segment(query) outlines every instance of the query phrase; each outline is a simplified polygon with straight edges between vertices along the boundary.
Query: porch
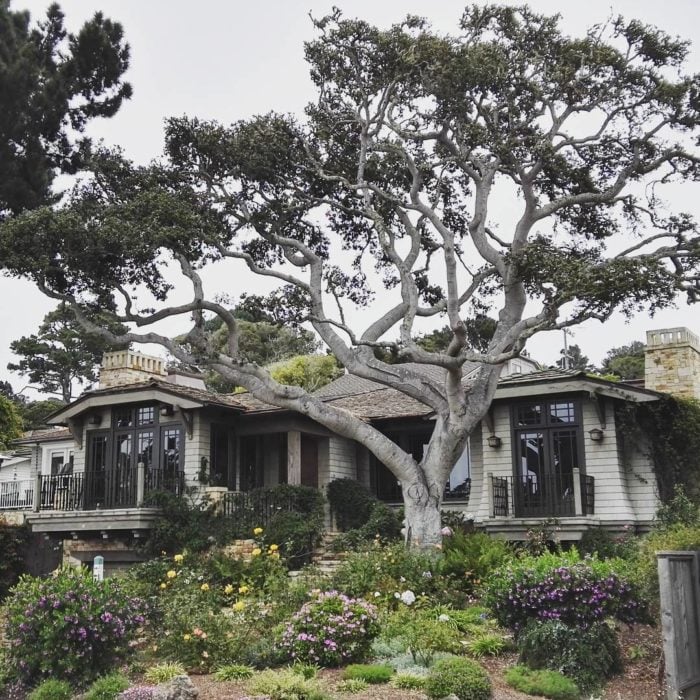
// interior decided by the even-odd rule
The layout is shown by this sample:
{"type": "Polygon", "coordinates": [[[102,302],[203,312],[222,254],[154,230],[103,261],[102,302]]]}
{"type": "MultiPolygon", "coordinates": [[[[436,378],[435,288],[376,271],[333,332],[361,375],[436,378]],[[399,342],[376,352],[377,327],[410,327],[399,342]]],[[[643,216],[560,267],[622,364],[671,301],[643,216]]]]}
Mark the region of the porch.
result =
{"type": "Polygon", "coordinates": [[[134,467],[118,466],[113,468],[92,472],[47,475],[39,474],[33,479],[0,482],[0,511],[30,511],[37,513],[44,511],[81,511],[114,510],[140,508],[147,504],[149,495],[155,492],[168,492],[180,496],[184,491],[184,474],[146,466],[141,463],[134,467]]]}
{"type": "Polygon", "coordinates": [[[520,519],[541,518],[582,517],[595,515],[595,477],[581,474],[579,469],[574,469],[570,472],[544,475],[496,476],[491,473],[487,473],[487,487],[489,518],[516,518],[520,519]]]}

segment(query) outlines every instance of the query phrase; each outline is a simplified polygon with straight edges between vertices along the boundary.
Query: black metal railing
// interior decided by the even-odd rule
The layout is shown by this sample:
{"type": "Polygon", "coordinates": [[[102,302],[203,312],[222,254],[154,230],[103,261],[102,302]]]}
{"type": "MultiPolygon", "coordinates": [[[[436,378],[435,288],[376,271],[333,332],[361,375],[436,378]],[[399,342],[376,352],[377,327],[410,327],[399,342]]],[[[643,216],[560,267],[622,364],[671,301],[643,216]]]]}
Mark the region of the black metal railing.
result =
{"type": "Polygon", "coordinates": [[[493,516],[506,516],[510,514],[509,507],[509,498],[508,477],[492,477],[493,499],[493,516]]]}
{"type": "MultiPolygon", "coordinates": [[[[65,475],[41,475],[40,480],[40,509],[65,511],[80,510],[116,509],[135,507],[138,505],[138,486],[139,472],[138,467],[118,466],[110,469],[65,475]]],[[[144,501],[150,493],[166,491],[181,496],[184,492],[184,475],[181,471],[175,473],[154,468],[145,468],[144,473],[144,501]]]]}
{"type": "Polygon", "coordinates": [[[590,476],[580,475],[581,512],[577,514],[573,474],[558,474],[554,475],[540,476],[535,475],[519,476],[492,477],[493,516],[512,516],[520,518],[537,517],[568,517],[578,515],[592,515],[594,511],[594,478],[590,476]]]}
{"type": "Polygon", "coordinates": [[[245,492],[230,492],[223,494],[221,502],[221,512],[224,517],[234,519],[242,524],[242,528],[247,530],[253,527],[266,527],[274,515],[282,511],[289,512],[296,510],[296,499],[293,495],[281,494],[275,494],[263,489],[259,491],[245,492]]]}
{"type": "Polygon", "coordinates": [[[84,498],[84,473],[62,475],[41,475],[40,501],[39,505],[41,510],[83,510],[84,498]]]}
{"type": "Polygon", "coordinates": [[[150,467],[145,470],[145,494],[150,494],[154,492],[165,492],[173,494],[177,496],[183,496],[185,489],[185,482],[184,473],[179,471],[166,470],[150,467]]]}
{"type": "Polygon", "coordinates": [[[584,515],[593,515],[595,512],[595,482],[594,477],[586,475],[581,475],[582,506],[584,515]]]}

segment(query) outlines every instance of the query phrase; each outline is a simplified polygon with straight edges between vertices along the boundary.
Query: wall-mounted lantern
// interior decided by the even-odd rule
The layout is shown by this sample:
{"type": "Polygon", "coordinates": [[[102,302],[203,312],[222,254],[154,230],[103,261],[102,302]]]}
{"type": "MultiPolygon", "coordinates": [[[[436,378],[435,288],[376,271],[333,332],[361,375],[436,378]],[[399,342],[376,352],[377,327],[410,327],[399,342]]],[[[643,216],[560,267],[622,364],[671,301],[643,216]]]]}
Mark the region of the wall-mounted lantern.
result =
{"type": "Polygon", "coordinates": [[[601,442],[604,438],[604,431],[599,428],[594,428],[589,431],[589,435],[592,441],[597,442],[601,442]]]}
{"type": "Polygon", "coordinates": [[[502,445],[502,439],[498,436],[494,435],[490,435],[487,439],[487,443],[490,447],[495,448],[500,448],[502,445]]]}

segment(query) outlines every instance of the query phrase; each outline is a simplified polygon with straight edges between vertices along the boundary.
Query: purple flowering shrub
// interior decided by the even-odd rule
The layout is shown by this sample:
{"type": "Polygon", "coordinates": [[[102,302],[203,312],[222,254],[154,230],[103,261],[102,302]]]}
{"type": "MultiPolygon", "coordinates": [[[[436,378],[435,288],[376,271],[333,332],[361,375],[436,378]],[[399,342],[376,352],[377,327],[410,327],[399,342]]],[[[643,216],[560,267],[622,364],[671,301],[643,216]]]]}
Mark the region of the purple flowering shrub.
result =
{"type": "Polygon", "coordinates": [[[530,621],[546,621],[555,620],[572,627],[584,629],[609,617],[628,623],[649,620],[648,607],[633,585],[615,571],[616,560],[599,561],[593,558],[581,559],[576,550],[560,554],[545,554],[538,557],[524,557],[492,573],[486,586],[486,601],[500,624],[519,632],[530,621]]]}
{"type": "Polygon", "coordinates": [[[85,683],[112,670],[129,655],[137,630],[145,623],[146,605],[141,599],[126,596],[117,580],[93,581],[90,571],[65,568],[47,578],[23,576],[7,600],[7,615],[6,636],[9,644],[7,656],[19,679],[35,681],[48,677],[68,680],[75,684],[85,683]]]}
{"type": "Polygon", "coordinates": [[[278,644],[281,651],[289,656],[289,660],[315,664],[325,667],[334,667],[354,661],[359,661],[367,656],[372,640],[380,633],[376,607],[361,598],[352,598],[336,591],[320,592],[310,601],[303,605],[283,627],[278,644]]]}

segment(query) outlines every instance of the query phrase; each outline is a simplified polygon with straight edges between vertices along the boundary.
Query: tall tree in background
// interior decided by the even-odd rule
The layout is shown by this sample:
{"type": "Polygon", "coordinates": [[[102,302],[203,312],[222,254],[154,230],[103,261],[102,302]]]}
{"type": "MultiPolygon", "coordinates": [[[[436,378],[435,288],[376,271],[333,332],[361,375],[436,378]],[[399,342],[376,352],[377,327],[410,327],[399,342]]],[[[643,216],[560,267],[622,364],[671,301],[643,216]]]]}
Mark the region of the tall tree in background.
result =
{"type": "Polygon", "coordinates": [[[51,185],[57,172],[74,173],[82,164],[89,142],[74,139],[94,117],[111,117],[131,94],[131,87],[121,79],[129,62],[129,47],[123,40],[122,26],[98,13],[74,35],[64,29],[64,15],[55,3],[49,7],[44,21],[32,27],[28,11],[11,11],[10,0],[0,0],[0,217],[44,204],[51,199],[51,185]]]}
{"type": "MultiPolygon", "coordinates": [[[[138,169],[117,154],[95,162],[96,176],[60,208],[37,210],[0,224],[0,255],[14,274],[32,278],[47,295],[73,303],[116,296],[122,320],[138,325],[123,341],[161,343],[181,362],[213,370],[271,404],[299,412],[370,450],[401,481],[410,543],[422,548],[440,544],[440,504],[447,476],[494,397],[502,364],[521,352],[528,338],[539,331],[567,328],[588,319],[668,306],[680,292],[693,302],[700,298],[700,237],[690,216],[662,209],[664,187],[673,182],[699,180],[700,78],[682,73],[688,45],[636,21],[615,20],[573,39],[559,29],[557,17],[538,16],[526,7],[468,6],[453,37],[433,32],[427,22],[413,17],[385,31],[335,13],[316,22],[317,39],[305,47],[318,95],[302,122],[273,114],[228,126],[186,118],[169,121],[164,162],[138,169]],[[265,369],[240,357],[240,322],[217,298],[206,296],[199,270],[213,261],[231,266],[230,283],[250,284],[235,271],[238,265],[276,285],[277,314],[310,325],[348,372],[392,388],[432,409],[435,430],[419,460],[373,426],[297,387],[277,383],[265,369]],[[417,319],[444,319],[453,334],[444,353],[425,350],[415,341],[417,319]],[[465,319],[485,308],[492,309],[498,324],[485,352],[468,346],[465,319]],[[166,317],[192,315],[192,327],[182,344],[145,327],[166,317]],[[191,300],[176,306],[168,305],[174,260],[191,288],[191,300]],[[410,363],[388,364],[373,354],[377,348],[396,352],[402,359],[443,369],[426,375],[410,363]],[[207,330],[204,312],[216,313],[227,327],[224,350],[207,330]],[[517,214],[513,227],[497,221],[504,197],[517,214]],[[462,367],[467,361],[481,364],[468,387],[462,385],[462,367]],[[134,292],[149,292],[158,310],[132,302],[134,292]],[[653,178],[654,189],[639,186],[653,178]]],[[[82,323],[94,332],[100,329],[77,309],[82,323]]]]}
{"type": "Polygon", "coordinates": [[[588,357],[582,354],[581,348],[577,344],[567,345],[566,351],[564,348],[559,353],[562,355],[561,359],[557,361],[557,366],[564,369],[570,369],[582,371],[593,370],[592,366],[588,357]]]}
{"type": "Polygon", "coordinates": [[[12,440],[21,437],[22,434],[23,424],[20,412],[16,404],[7,397],[0,395],[0,449],[7,450],[12,440]]]}
{"type": "MultiPolygon", "coordinates": [[[[12,342],[9,349],[21,358],[18,363],[9,363],[7,367],[28,377],[29,381],[37,385],[46,393],[59,393],[64,402],[70,402],[73,394],[74,383],[94,382],[97,378],[97,368],[104,352],[127,347],[122,343],[109,343],[99,334],[90,333],[78,322],[72,308],[62,303],[58,308],[46,315],[36,335],[26,336],[12,342]]],[[[128,328],[109,318],[108,314],[92,310],[85,313],[96,322],[103,324],[118,336],[128,328]]]]}
{"type": "Polygon", "coordinates": [[[614,348],[608,351],[601,365],[601,372],[604,374],[615,375],[624,380],[643,379],[645,375],[645,344],[640,341],[634,341],[630,344],[614,348]]]}

